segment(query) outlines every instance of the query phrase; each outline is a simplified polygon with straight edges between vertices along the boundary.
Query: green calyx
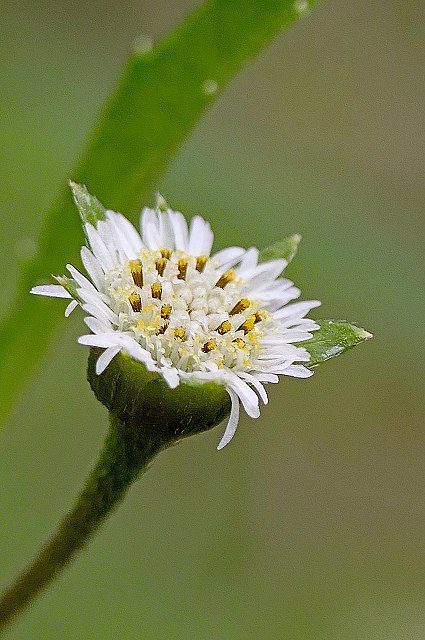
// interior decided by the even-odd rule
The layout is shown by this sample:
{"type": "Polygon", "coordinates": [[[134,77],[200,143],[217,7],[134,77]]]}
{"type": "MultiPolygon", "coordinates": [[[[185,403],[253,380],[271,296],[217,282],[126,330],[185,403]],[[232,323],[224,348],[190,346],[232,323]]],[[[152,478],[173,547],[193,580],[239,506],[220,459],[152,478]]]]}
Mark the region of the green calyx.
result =
{"type": "Polygon", "coordinates": [[[101,374],[97,375],[95,369],[96,361],[102,350],[92,348],[89,355],[88,366],[88,380],[97,398],[121,424],[132,431],[136,430],[146,439],[154,440],[163,446],[167,446],[180,439],[210,429],[222,421],[230,412],[230,398],[224,386],[216,383],[182,383],[174,389],[170,389],[160,374],[148,372],[143,364],[122,353],[118,354],[101,374]]]}

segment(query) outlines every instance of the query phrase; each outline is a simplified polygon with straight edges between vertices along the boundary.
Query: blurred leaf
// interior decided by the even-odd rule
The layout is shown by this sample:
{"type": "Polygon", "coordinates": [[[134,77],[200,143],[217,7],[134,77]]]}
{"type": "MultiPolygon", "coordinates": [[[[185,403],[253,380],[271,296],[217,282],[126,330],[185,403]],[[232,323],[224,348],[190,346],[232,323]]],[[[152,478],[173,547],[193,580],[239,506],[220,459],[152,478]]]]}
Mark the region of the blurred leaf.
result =
{"type": "Polygon", "coordinates": [[[312,339],[300,344],[310,353],[311,359],[306,365],[310,368],[314,367],[330,359],[339,355],[361,343],[371,338],[372,334],[363,329],[344,321],[323,320],[316,323],[321,327],[316,331],[314,331],[312,339]]]}
{"type": "MultiPolygon", "coordinates": [[[[288,26],[315,4],[316,0],[298,4],[292,0],[211,0],[201,6],[169,37],[149,51],[145,41],[135,47],[116,90],[103,112],[91,142],[72,178],[85,185],[110,208],[132,214],[140,207],[162,175],[174,152],[180,147],[190,130],[232,77],[249,58],[257,54],[283,27],[288,26]]],[[[19,282],[16,301],[0,328],[0,386],[2,395],[0,419],[8,413],[15,397],[46,351],[53,336],[61,326],[60,313],[51,307],[52,301],[29,298],[30,288],[49,279],[50,274],[61,272],[66,261],[77,262],[82,233],[68,190],[64,189],[61,197],[46,217],[37,255],[24,269],[19,282]]],[[[84,204],[84,194],[78,194],[80,205],[84,204]]]]}
{"type": "Polygon", "coordinates": [[[298,246],[301,240],[301,235],[295,233],[294,235],[287,237],[260,251],[259,258],[259,262],[277,259],[285,259],[288,263],[292,261],[296,254],[298,249],[298,246]]]}

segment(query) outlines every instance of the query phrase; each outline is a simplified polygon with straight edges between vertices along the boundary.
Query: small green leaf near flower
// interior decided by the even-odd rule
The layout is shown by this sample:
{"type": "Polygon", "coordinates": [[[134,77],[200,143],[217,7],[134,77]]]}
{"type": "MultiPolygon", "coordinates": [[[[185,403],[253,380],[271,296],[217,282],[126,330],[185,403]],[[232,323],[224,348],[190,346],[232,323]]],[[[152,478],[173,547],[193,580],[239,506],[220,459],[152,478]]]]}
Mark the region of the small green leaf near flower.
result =
{"type": "Polygon", "coordinates": [[[78,288],[77,284],[74,279],[68,277],[64,275],[59,276],[53,276],[56,281],[60,285],[69,293],[72,298],[76,300],[80,300],[77,289],[78,288]]]}
{"type": "Polygon", "coordinates": [[[310,353],[311,359],[306,366],[311,369],[330,359],[339,355],[361,343],[371,338],[372,334],[361,328],[344,321],[324,320],[316,321],[320,328],[313,333],[313,338],[306,342],[302,342],[302,346],[310,353]]]}
{"type": "Polygon", "coordinates": [[[98,220],[105,220],[105,208],[99,201],[97,198],[89,193],[85,185],[78,184],[74,182],[70,181],[69,185],[72,191],[73,197],[81,217],[83,224],[89,223],[96,227],[98,220]]]}
{"type": "Polygon", "coordinates": [[[292,261],[296,254],[298,249],[298,246],[301,240],[301,234],[294,234],[294,235],[287,237],[260,251],[259,262],[263,262],[275,259],[285,259],[288,263],[292,261]]]}

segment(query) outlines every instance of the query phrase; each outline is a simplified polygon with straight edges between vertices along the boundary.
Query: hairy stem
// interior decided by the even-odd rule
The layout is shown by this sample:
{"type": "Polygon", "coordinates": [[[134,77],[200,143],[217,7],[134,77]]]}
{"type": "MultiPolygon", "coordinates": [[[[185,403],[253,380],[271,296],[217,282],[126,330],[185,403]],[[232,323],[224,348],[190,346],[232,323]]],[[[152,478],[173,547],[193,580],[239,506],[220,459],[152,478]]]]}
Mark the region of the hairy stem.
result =
{"type": "Polygon", "coordinates": [[[111,416],[109,432],[99,458],[74,507],[61,522],[57,531],[42,549],[30,566],[21,573],[16,580],[3,594],[0,599],[0,631],[45,587],[50,583],[67,564],[78,550],[83,547],[105,518],[123,498],[128,488],[154,457],[165,445],[164,441],[144,434],[140,431],[126,426],[116,418],[111,416]]]}

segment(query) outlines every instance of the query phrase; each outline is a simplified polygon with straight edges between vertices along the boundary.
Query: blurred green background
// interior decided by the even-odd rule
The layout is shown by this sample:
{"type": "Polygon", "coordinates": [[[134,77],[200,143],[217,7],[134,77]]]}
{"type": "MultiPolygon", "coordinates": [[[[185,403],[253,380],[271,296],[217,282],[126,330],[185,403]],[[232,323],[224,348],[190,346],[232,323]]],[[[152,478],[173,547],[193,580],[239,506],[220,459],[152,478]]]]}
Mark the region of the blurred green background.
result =
{"type": "MultiPolygon", "coordinates": [[[[282,639],[299,640],[423,640],[425,633],[425,451],[423,381],[424,253],[424,114],[425,12],[423,2],[395,0],[379,3],[329,0],[281,37],[239,75],[198,126],[172,164],[160,188],[172,206],[211,218],[218,248],[230,243],[264,246],[294,231],[304,235],[300,253],[288,271],[307,297],[319,297],[324,303],[315,316],[355,320],[375,334],[373,341],[320,368],[309,382],[287,379],[269,389],[270,402],[257,422],[243,417],[233,443],[220,452],[214,450],[225,425],[163,453],[80,557],[5,635],[8,640],[99,639],[196,640],[282,639]]],[[[70,175],[99,109],[115,83],[135,37],[144,33],[157,41],[198,4],[187,0],[156,3],[132,0],[84,2],[24,1],[2,3],[0,130],[2,162],[0,168],[0,292],[3,311],[12,303],[16,275],[25,257],[35,251],[43,213],[70,175]]],[[[76,312],[0,435],[0,580],[5,584],[36,551],[71,504],[99,448],[105,430],[106,412],[96,403],[85,380],[86,349],[75,344],[83,319],[76,312]]],[[[45,300],[54,314],[62,314],[61,302],[45,300]]]]}

